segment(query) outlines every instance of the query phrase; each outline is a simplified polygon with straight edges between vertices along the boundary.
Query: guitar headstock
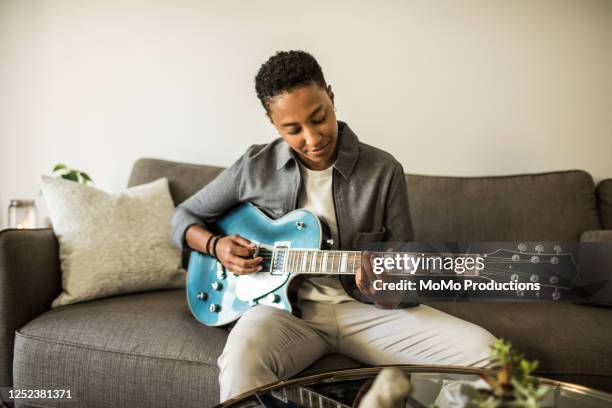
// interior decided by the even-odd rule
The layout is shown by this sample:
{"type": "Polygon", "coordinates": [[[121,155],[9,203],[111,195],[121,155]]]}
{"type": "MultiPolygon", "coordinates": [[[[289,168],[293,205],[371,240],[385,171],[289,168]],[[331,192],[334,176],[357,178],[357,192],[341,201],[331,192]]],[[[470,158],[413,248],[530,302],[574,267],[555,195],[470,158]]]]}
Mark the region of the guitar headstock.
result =
{"type": "MultiPolygon", "coordinates": [[[[561,300],[563,292],[569,292],[578,275],[578,271],[575,257],[570,249],[564,251],[563,247],[559,244],[547,243],[519,243],[513,248],[499,248],[482,255],[485,261],[485,267],[482,275],[496,281],[509,282],[524,282],[539,283],[541,290],[531,295],[538,299],[550,299],[556,301],[561,300]]],[[[529,296],[525,291],[517,290],[516,297],[521,298],[529,296]]]]}

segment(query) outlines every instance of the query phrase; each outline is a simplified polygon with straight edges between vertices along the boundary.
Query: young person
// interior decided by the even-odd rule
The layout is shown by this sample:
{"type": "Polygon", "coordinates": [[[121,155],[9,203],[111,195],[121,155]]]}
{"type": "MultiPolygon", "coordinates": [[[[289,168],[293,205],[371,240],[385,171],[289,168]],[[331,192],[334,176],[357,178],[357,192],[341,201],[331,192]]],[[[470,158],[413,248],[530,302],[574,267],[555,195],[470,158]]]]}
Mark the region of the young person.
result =
{"type": "MultiPolygon", "coordinates": [[[[237,236],[215,237],[206,226],[240,202],[251,202],[272,218],[278,218],[297,208],[308,208],[323,219],[330,228],[335,248],[349,250],[367,242],[412,241],[412,233],[403,167],[390,154],[361,142],[347,124],[336,119],[335,97],[316,60],[305,51],[278,52],[262,65],[255,79],[256,90],[267,118],[281,136],[268,144],[251,146],[241,158],[193,196],[177,207],[173,220],[173,240],[183,249],[189,248],[205,253],[213,251],[225,267],[237,274],[257,273],[261,270],[261,257],[253,257],[254,245],[244,238],[237,236]]],[[[431,364],[481,366],[486,364],[493,335],[480,327],[424,305],[403,309],[387,310],[357,301],[345,291],[337,278],[322,276],[308,279],[299,288],[298,304],[302,312],[301,318],[269,306],[258,305],[251,308],[235,323],[219,360],[221,401],[252,389],[296,374],[326,354],[337,352],[367,364],[431,364]]],[[[365,272],[360,271],[355,278],[358,289],[368,295],[365,272]]]]}

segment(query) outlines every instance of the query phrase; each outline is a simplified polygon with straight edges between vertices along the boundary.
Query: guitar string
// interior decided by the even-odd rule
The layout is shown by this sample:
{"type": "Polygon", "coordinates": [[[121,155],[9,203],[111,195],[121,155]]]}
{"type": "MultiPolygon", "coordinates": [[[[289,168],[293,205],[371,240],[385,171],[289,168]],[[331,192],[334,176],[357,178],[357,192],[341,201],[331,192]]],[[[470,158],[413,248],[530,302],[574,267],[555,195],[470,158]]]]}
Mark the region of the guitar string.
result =
{"type": "MultiPolygon", "coordinates": [[[[485,264],[503,264],[507,263],[514,264],[557,264],[550,261],[541,261],[535,262],[528,260],[515,260],[508,258],[503,261],[495,261],[489,262],[485,259],[485,264]]],[[[303,262],[304,255],[300,254],[291,254],[289,256],[290,262],[297,263],[303,262]]],[[[350,261],[354,258],[358,259],[363,257],[358,253],[357,255],[347,255],[346,259],[350,261]]],[[[340,260],[335,260],[333,257],[336,255],[334,254],[331,261],[330,261],[328,256],[328,262],[332,264],[340,264],[340,260]]],[[[270,260],[274,257],[270,255],[262,256],[263,260],[270,260]]],[[[316,258],[321,260],[325,257],[322,255],[316,255],[316,258]]]]}

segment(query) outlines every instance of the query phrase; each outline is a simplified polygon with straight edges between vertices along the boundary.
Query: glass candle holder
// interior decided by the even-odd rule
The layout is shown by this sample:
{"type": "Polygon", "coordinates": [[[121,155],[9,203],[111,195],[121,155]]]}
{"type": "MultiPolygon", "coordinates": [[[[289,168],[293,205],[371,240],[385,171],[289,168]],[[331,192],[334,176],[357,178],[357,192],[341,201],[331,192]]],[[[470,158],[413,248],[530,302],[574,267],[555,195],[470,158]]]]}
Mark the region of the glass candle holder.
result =
{"type": "Polygon", "coordinates": [[[11,200],[8,211],[8,222],[9,228],[26,229],[30,229],[37,228],[37,215],[34,200],[11,200]]]}

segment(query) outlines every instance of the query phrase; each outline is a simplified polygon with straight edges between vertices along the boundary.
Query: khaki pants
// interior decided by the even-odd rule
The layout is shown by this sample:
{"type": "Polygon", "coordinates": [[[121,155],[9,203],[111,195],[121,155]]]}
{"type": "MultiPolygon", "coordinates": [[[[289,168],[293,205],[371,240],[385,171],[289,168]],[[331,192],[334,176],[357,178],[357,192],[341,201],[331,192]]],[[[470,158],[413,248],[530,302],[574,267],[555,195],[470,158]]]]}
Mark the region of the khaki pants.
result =
{"type": "Polygon", "coordinates": [[[220,368],[220,399],[223,401],[254,388],[293,376],[326,354],[337,352],[369,365],[400,364],[452,365],[482,367],[488,363],[489,346],[495,339],[489,332],[478,326],[425,305],[400,310],[385,310],[355,301],[351,301],[335,304],[301,301],[299,305],[303,313],[301,318],[271,307],[258,305],[248,310],[240,319],[231,331],[223,352],[217,361],[220,368]]]}

